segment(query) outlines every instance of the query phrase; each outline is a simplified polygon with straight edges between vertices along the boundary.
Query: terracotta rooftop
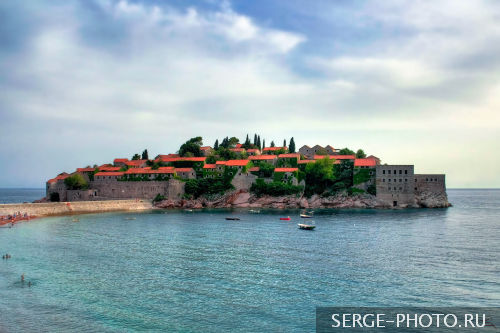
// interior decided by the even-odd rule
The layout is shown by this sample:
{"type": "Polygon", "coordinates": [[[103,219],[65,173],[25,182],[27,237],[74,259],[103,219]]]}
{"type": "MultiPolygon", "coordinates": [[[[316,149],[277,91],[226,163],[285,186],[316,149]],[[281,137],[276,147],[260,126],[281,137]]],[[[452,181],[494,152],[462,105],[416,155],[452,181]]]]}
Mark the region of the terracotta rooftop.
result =
{"type": "Polygon", "coordinates": [[[200,147],[200,151],[201,149],[203,151],[212,149],[212,147],[208,146],[204,146],[200,147]]]}
{"type": "Polygon", "coordinates": [[[275,147],[269,147],[263,148],[263,150],[270,151],[275,151],[283,149],[286,150],[289,148],[285,147],[281,147],[277,146],[275,147]]]}
{"type": "Polygon", "coordinates": [[[205,164],[203,168],[204,169],[212,169],[216,168],[216,164],[205,164]]]}
{"type": "Polygon", "coordinates": [[[298,171],[298,168],[276,168],[275,167],[274,172],[293,172],[298,171]]]}
{"type": "Polygon", "coordinates": [[[342,160],[354,160],[356,155],[314,155],[314,159],[316,160],[325,158],[327,156],[331,159],[342,160]]]}
{"type": "Polygon", "coordinates": [[[251,161],[249,160],[228,160],[226,163],[227,166],[245,166],[251,161]]]}
{"type": "Polygon", "coordinates": [[[128,159],[126,158],[118,158],[114,159],[114,161],[115,165],[117,163],[121,163],[119,162],[124,163],[128,161],[128,159]]]}
{"type": "Polygon", "coordinates": [[[248,151],[246,152],[257,152],[260,150],[256,148],[250,148],[246,150],[248,151]]]}
{"type": "Polygon", "coordinates": [[[191,172],[195,170],[192,168],[176,168],[175,171],[178,172],[191,172]]]}
{"type": "Polygon", "coordinates": [[[258,167],[253,167],[248,170],[251,172],[257,172],[261,169],[258,167]]]}
{"type": "Polygon", "coordinates": [[[287,154],[280,154],[279,153],[278,158],[300,158],[300,154],[296,153],[289,153],[287,154]]]}
{"type": "Polygon", "coordinates": [[[361,167],[359,166],[375,167],[376,165],[376,160],[373,158],[364,158],[362,159],[355,159],[354,164],[355,168],[356,166],[361,167]]]}
{"type": "Polygon", "coordinates": [[[94,175],[96,176],[122,176],[126,173],[122,172],[99,172],[94,175]]]}
{"type": "Polygon", "coordinates": [[[104,172],[110,172],[119,171],[120,169],[120,167],[106,166],[101,166],[103,167],[99,167],[99,171],[104,172]]]}
{"type": "Polygon", "coordinates": [[[249,156],[249,160],[268,160],[275,159],[278,157],[275,155],[258,155],[256,156],[249,156]]]}
{"type": "Polygon", "coordinates": [[[87,167],[85,168],[77,168],[77,170],[75,171],[80,172],[92,172],[96,170],[93,168],[87,167]]]}
{"type": "Polygon", "coordinates": [[[216,161],[216,165],[226,165],[227,161],[216,161]]]}
{"type": "Polygon", "coordinates": [[[231,148],[228,150],[235,152],[242,152],[246,150],[243,148],[231,148]]]}

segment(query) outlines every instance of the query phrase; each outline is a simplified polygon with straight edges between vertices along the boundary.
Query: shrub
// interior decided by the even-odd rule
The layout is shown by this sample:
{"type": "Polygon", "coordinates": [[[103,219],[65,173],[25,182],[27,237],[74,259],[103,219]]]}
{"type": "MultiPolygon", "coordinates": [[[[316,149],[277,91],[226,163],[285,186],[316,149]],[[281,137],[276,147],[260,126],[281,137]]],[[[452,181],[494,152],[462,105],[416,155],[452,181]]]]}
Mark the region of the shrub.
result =
{"type": "Polygon", "coordinates": [[[88,187],[88,183],[82,175],[78,173],[76,173],[66,178],[64,181],[65,184],[69,190],[80,190],[87,189],[88,187]]]}
{"type": "Polygon", "coordinates": [[[154,197],[153,202],[158,202],[162,201],[166,199],[165,196],[161,195],[162,194],[157,194],[155,198],[154,197]]]}
{"type": "Polygon", "coordinates": [[[267,195],[274,196],[278,196],[298,194],[304,190],[303,186],[297,186],[285,183],[279,182],[274,182],[266,183],[263,179],[259,179],[251,185],[250,191],[254,193],[258,196],[267,195]]]}
{"type": "Polygon", "coordinates": [[[368,193],[372,195],[376,195],[376,186],[372,184],[373,185],[368,186],[367,190],[367,194],[368,193]]]}

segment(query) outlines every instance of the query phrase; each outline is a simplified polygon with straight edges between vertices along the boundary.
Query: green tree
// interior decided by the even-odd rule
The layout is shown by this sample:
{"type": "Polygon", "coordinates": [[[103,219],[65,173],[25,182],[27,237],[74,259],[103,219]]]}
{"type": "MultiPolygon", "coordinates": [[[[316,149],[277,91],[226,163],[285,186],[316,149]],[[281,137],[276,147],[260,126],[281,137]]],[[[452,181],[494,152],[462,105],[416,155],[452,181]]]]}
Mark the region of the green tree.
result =
{"type": "Polygon", "coordinates": [[[289,151],[290,153],[294,153],[296,152],[296,148],[293,136],[290,140],[289,145],[289,151]]]}
{"type": "Polygon", "coordinates": [[[284,147],[288,146],[286,144],[286,139],[284,139],[283,143],[283,147],[284,147]]]}
{"type": "Polygon", "coordinates": [[[251,147],[251,143],[248,135],[247,133],[246,139],[243,145],[241,146],[246,149],[247,149],[251,147]]]}
{"type": "Polygon", "coordinates": [[[257,138],[257,134],[254,134],[254,138],[253,143],[254,146],[258,146],[257,138]]]}
{"type": "Polygon", "coordinates": [[[142,153],[142,158],[143,160],[147,160],[149,159],[148,154],[148,152],[146,148],[142,153]]]}
{"type": "Polygon", "coordinates": [[[179,155],[183,157],[190,156],[194,156],[198,157],[203,155],[200,149],[203,143],[202,141],[202,137],[194,137],[182,144],[179,150],[179,155]]]}
{"type": "Polygon", "coordinates": [[[266,141],[264,138],[262,141],[262,146],[261,150],[264,150],[262,149],[266,148],[266,141]]]}
{"type": "Polygon", "coordinates": [[[260,140],[260,135],[258,135],[257,140],[257,145],[260,151],[261,149],[262,151],[261,138],[260,140]]]}
{"type": "Polygon", "coordinates": [[[310,196],[315,193],[322,194],[327,188],[333,184],[335,177],[333,170],[334,161],[328,157],[324,158],[316,161],[316,162],[307,164],[305,169],[306,191],[306,195],[310,196]]]}
{"type": "Polygon", "coordinates": [[[87,189],[88,187],[88,183],[82,175],[78,173],[76,173],[66,178],[64,181],[65,184],[69,190],[80,190],[87,189]]]}
{"type": "Polygon", "coordinates": [[[358,149],[356,153],[356,158],[366,158],[366,154],[365,153],[362,149],[358,149]]]}
{"type": "Polygon", "coordinates": [[[341,155],[355,155],[355,152],[347,148],[344,148],[339,151],[340,156],[341,155]]]}
{"type": "Polygon", "coordinates": [[[219,146],[219,143],[217,138],[214,144],[214,150],[218,150],[219,146]]]}
{"type": "Polygon", "coordinates": [[[315,154],[318,155],[324,155],[322,156],[328,155],[328,151],[324,148],[323,147],[319,149],[318,149],[315,154]]]}
{"type": "Polygon", "coordinates": [[[230,148],[234,148],[239,142],[239,139],[235,137],[231,137],[229,140],[229,146],[230,148]]]}
{"type": "Polygon", "coordinates": [[[274,141],[271,141],[270,147],[275,147],[275,145],[274,141]]]}
{"type": "Polygon", "coordinates": [[[133,155],[132,160],[140,160],[141,158],[141,156],[140,155],[136,153],[136,154],[133,155]]]}

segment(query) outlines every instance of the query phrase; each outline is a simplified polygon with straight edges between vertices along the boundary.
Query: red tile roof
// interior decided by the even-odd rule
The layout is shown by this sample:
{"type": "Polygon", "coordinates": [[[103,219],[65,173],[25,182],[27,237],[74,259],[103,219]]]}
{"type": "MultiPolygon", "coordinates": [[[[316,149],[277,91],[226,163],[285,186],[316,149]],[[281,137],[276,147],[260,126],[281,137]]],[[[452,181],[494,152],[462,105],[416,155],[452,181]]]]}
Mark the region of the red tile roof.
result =
{"type": "Polygon", "coordinates": [[[251,172],[257,172],[261,169],[258,167],[253,167],[248,170],[251,172]]]}
{"type": "Polygon", "coordinates": [[[177,172],[181,172],[185,173],[186,172],[190,172],[194,171],[193,168],[176,168],[175,171],[177,172]]]}
{"type": "Polygon", "coordinates": [[[115,165],[117,163],[121,163],[119,162],[124,163],[128,161],[128,159],[126,158],[118,158],[114,159],[114,161],[115,165]]]}
{"type": "Polygon", "coordinates": [[[80,172],[92,172],[96,169],[88,167],[86,168],[77,168],[77,170],[75,171],[80,172]]]}
{"type": "Polygon", "coordinates": [[[354,166],[357,167],[355,166],[361,167],[359,166],[375,167],[376,165],[376,160],[373,158],[364,158],[362,159],[355,159],[354,166]]]}
{"type": "Polygon", "coordinates": [[[226,163],[227,166],[245,166],[251,161],[249,160],[228,160],[226,163]]]}
{"type": "Polygon", "coordinates": [[[125,162],[126,165],[135,167],[139,167],[144,164],[145,164],[147,160],[131,160],[133,161],[129,161],[125,162]]]}
{"type": "Polygon", "coordinates": [[[262,151],[276,151],[282,149],[286,150],[289,148],[285,147],[267,147],[262,149],[264,150],[262,151]]]}
{"type": "Polygon", "coordinates": [[[204,146],[200,147],[200,151],[201,149],[203,151],[212,149],[212,147],[208,146],[204,146]]]}
{"type": "Polygon", "coordinates": [[[58,181],[54,178],[49,180],[48,179],[47,183],[54,183],[58,181]]]}
{"type": "Polygon", "coordinates": [[[136,168],[130,169],[125,172],[125,174],[168,174],[173,173],[175,172],[175,168],[171,167],[162,167],[158,168],[160,169],[154,170],[149,167],[145,167],[147,168],[136,168]]]}
{"type": "Polygon", "coordinates": [[[243,148],[231,148],[228,150],[235,152],[243,152],[246,150],[243,148]]]}
{"type": "Polygon", "coordinates": [[[69,177],[70,175],[66,173],[63,173],[54,178],[57,180],[63,180],[69,177]]]}
{"type": "Polygon", "coordinates": [[[276,168],[275,167],[274,172],[293,172],[298,171],[298,168],[276,168]]]}
{"type": "Polygon", "coordinates": [[[112,172],[119,171],[120,169],[120,167],[106,166],[101,166],[103,167],[99,167],[99,171],[104,172],[112,172]]]}
{"type": "Polygon", "coordinates": [[[123,176],[124,174],[124,172],[99,172],[94,175],[96,176],[123,176]]]}
{"type": "Polygon", "coordinates": [[[238,144],[240,143],[236,144],[235,148],[236,147],[237,148],[241,148],[242,146],[242,144],[238,144]]]}
{"type": "Polygon", "coordinates": [[[203,162],[205,161],[207,157],[170,157],[161,155],[159,159],[160,161],[168,163],[169,162],[189,161],[194,162],[203,162]]]}
{"type": "Polygon", "coordinates": [[[314,159],[316,160],[318,159],[322,159],[326,157],[327,156],[331,159],[342,160],[348,160],[352,159],[353,160],[355,159],[355,155],[318,155],[314,155],[314,159]]]}
{"type": "Polygon", "coordinates": [[[216,161],[216,165],[226,165],[227,163],[227,161],[216,161]]]}
{"type": "Polygon", "coordinates": [[[249,160],[268,160],[275,159],[278,157],[275,155],[258,155],[256,156],[249,156],[249,160]]]}
{"type": "Polygon", "coordinates": [[[248,151],[246,152],[257,152],[260,150],[255,148],[251,148],[246,150],[248,151]]]}
{"type": "Polygon", "coordinates": [[[300,154],[296,153],[289,153],[287,154],[280,154],[279,153],[278,158],[300,158],[300,154]]]}
{"type": "Polygon", "coordinates": [[[204,169],[212,169],[216,168],[216,164],[205,164],[203,168],[204,169]]]}

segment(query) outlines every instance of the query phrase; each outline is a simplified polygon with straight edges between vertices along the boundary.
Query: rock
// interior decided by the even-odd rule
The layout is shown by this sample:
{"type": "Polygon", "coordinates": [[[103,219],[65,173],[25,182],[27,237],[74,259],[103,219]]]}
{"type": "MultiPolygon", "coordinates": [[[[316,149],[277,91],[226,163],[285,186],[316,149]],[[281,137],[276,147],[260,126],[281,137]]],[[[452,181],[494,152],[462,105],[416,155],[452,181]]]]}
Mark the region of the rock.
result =
{"type": "Polygon", "coordinates": [[[244,192],[243,193],[239,193],[234,199],[232,203],[232,204],[236,206],[243,207],[244,204],[246,204],[246,208],[248,206],[250,195],[250,193],[244,192]]]}
{"type": "Polygon", "coordinates": [[[307,208],[305,209],[309,208],[309,204],[306,198],[301,198],[299,204],[300,208],[307,208]]]}

